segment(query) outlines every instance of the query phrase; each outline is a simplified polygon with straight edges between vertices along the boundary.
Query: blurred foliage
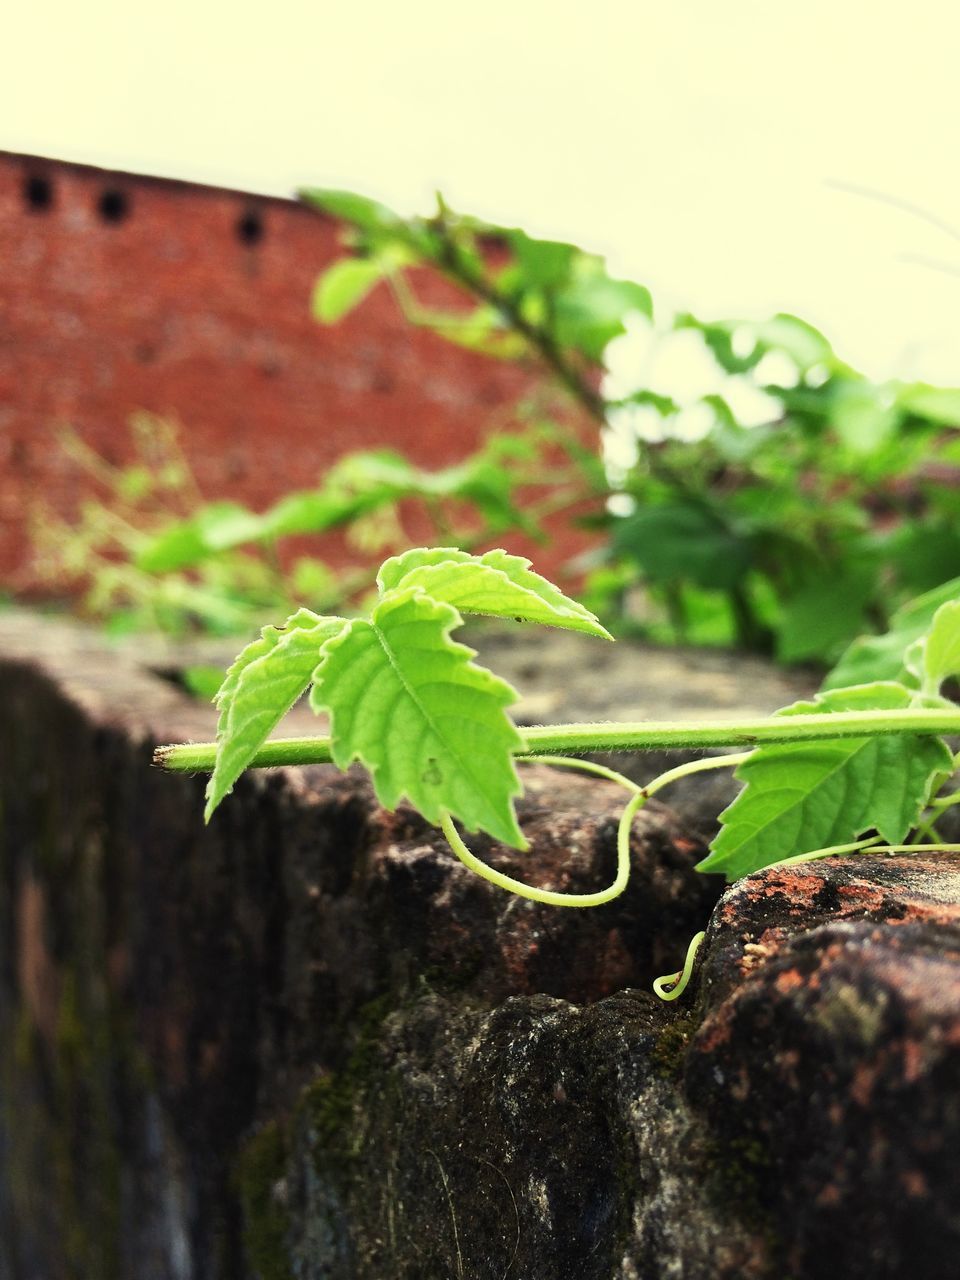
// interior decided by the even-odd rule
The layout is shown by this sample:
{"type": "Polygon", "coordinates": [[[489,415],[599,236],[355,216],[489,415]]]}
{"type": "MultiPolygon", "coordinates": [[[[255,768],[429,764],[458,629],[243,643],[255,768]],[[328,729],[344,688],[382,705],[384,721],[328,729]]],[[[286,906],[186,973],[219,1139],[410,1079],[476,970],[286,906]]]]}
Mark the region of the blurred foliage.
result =
{"type": "Polygon", "coordinates": [[[130,422],[135,460],[125,467],[110,464],[72,431],[61,434],[61,448],[76,467],[87,493],[76,520],[66,521],[41,503],[34,509],[32,577],[56,592],[82,585],[81,610],[117,634],[154,627],[178,635],[199,630],[221,635],[244,631],[305,604],[322,611],[345,611],[369,588],[369,559],[406,549],[412,539],[404,527],[408,517],[428,522],[434,542],[465,548],[497,541],[508,530],[543,541],[542,518],[603,492],[601,468],[568,429],[548,423],[490,435],[482,448],[452,468],[423,470],[392,450],[357,452],[343,456],[315,487],[289,493],[260,514],[234,502],[206,501],[181,450],[174,425],[143,412],[130,422]],[[320,536],[342,528],[357,565],[336,569],[315,556],[281,557],[277,545],[290,536],[320,536]]]}
{"type": "Polygon", "coordinates": [[[589,572],[585,602],[615,627],[661,640],[730,644],[775,654],[782,662],[833,662],[858,633],[885,628],[901,602],[960,574],[960,390],[898,381],[873,383],[839,358],[821,332],[797,317],[781,313],[766,320],[703,320],[684,312],[655,327],[648,289],[610,276],[602,259],[569,245],[454,213],[441,198],[433,218],[403,218],[376,202],[345,191],[306,190],[305,202],[348,223],[347,254],[326,270],[314,291],[315,314],[325,324],[338,321],[384,281],[408,318],[482,354],[538,365],[545,378],[564,388],[598,426],[604,443],[608,497],[605,512],[592,523],[605,534],[603,544],[580,562],[589,572]],[[437,269],[461,288],[470,305],[426,308],[417,301],[418,267],[437,269]],[[666,387],[653,375],[671,352],[693,360],[698,377],[666,387]]]}
{"type": "Polygon", "coordinates": [[[842,360],[816,327],[785,313],[763,320],[704,320],[686,312],[656,320],[649,290],[610,274],[601,256],[456,213],[440,198],[435,216],[406,218],[356,193],[309,189],[302,199],[345,224],[345,250],[316,283],[312,306],[321,323],[338,323],[378,288],[388,289],[407,320],[490,358],[518,362],[541,379],[531,399],[497,411],[512,429],[492,431],[484,447],[455,466],[428,471],[388,448],[345,456],[313,487],[288,494],[264,512],[202,497],[168,425],[142,414],[132,423],[138,457],[129,467],[111,467],[73,435],[64,444],[95,490],[72,525],[44,511],[36,523],[38,566],[55,589],[69,579],[86,584],[85,609],[117,630],[152,625],[171,630],[241,631],[302,604],[324,612],[358,605],[370,560],[420,540],[474,550],[506,541],[516,532],[543,540],[543,518],[563,512],[595,533],[594,545],[570,567],[586,577],[582,598],[616,631],[661,641],[733,645],[772,654],[784,662],[860,662],[853,637],[893,626],[892,654],[913,622],[903,603],[960,575],[960,390],[902,381],[872,382],[842,360]],[[280,555],[284,538],[327,535],[341,529],[358,564],[335,571],[321,558],[280,555]],[[424,267],[456,285],[446,306],[423,304],[424,267]],[[584,420],[600,446],[585,448],[584,420]]]}

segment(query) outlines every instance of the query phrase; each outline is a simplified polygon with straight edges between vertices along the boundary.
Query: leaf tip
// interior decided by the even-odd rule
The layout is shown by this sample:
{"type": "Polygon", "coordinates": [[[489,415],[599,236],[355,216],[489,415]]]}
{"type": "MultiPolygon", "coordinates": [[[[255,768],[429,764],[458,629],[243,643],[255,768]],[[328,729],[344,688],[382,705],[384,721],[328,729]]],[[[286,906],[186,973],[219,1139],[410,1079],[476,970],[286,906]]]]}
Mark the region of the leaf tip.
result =
{"type": "Polygon", "coordinates": [[[711,875],[722,874],[726,875],[728,882],[731,882],[731,878],[724,872],[723,866],[725,858],[712,849],[705,857],[695,864],[693,869],[698,873],[711,875]]]}
{"type": "Polygon", "coordinates": [[[205,790],[204,823],[208,824],[219,805],[232,788],[223,789],[215,773],[209,777],[205,790]]]}

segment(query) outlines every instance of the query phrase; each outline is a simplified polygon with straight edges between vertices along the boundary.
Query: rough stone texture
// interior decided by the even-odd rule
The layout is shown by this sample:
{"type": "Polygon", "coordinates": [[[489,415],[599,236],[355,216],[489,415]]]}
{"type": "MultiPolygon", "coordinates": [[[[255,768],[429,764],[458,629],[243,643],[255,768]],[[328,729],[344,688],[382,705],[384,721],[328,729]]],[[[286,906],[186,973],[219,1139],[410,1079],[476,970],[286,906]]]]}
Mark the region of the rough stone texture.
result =
{"type": "Polygon", "coordinates": [[[956,1276],[960,1228],[960,1180],[955,1159],[960,1132],[960,857],[946,854],[912,859],[872,857],[803,866],[749,877],[727,892],[714,915],[701,985],[700,1021],[685,1063],[685,1084],[692,1107],[709,1121],[720,1161],[735,1160],[789,1275],[956,1276]]]}
{"type": "MultiPolygon", "coordinates": [[[[701,849],[695,834],[662,806],[641,813],[632,844],[634,875],[627,895],[598,912],[552,912],[508,897],[468,875],[414,814],[379,810],[363,777],[321,768],[249,776],[207,829],[200,822],[202,780],[164,775],[148,765],[153,741],[210,735],[209,715],[143,669],[148,658],[52,623],[28,641],[24,621],[0,616],[0,1277],[263,1280],[594,1280],[953,1277],[960,1238],[960,1189],[954,1161],[960,1135],[960,859],[861,858],[760,873],[727,890],[714,911],[693,991],[664,1007],[646,989],[653,975],[676,968],[690,934],[704,923],[719,889],[690,870],[701,849]]],[[[555,887],[587,888],[610,876],[618,795],[608,785],[536,768],[523,807],[533,851],[525,857],[477,842],[495,864],[555,887]]]]}

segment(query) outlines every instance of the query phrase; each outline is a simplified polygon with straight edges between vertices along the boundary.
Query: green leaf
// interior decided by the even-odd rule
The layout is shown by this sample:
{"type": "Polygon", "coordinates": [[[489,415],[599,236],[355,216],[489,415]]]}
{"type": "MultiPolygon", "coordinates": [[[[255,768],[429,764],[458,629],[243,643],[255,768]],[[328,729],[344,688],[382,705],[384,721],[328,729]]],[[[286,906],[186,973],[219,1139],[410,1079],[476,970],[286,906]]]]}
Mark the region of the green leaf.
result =
{"type": "Polygon", "coordinates": [[[331,324],[338,321],[362,302],[382,277],[382,266],[377,260],[369,258],[345,258],[335,263],[320,276],[315,287],[312,300],[312,310],[315,317],[325,324],[331,324]]]}
{"type": "Polygon", "coordinates": [[[135,558],[136,567],[146,572],[163,573],[195,565],[214,554],[257,538],[262,530],[260,518],[238,504],[223,502],[205,506],[189,519],[172,524],[140,546],[135,558]]]}
{"type": "Polygon", "coordinates": [[[650,292],[643,286],[632,282],[613,279],[607,275],[602,260],[582,253],[576,261],[576,269],[570,281],[554,295],[554,330],[557,340],[564,346],[577,349],[589,360],[599,361],[609,341],[625,332],[625,319],[628,313],[635,312],[652,318],[653,308],[650,292]]]}
{"type": "Polygon", "coordinates": [[[536,538],[540,531],[536,521],[513,501],[514,480],[509,469],[494,459],[485,457],[482,451],[458,466],[437,474],[437,479],[446,481],[447,486],[445,494],[453,499],[472,503],[485,520],[491,535],[504,530],[522,530],[536,538]]]}
{"type": "Polygon", "coordinates": [[[418,472],[402,455],[390,450],[372,450],[345,455],[329,470],[322,488],[289,493],[260,517],[262,537],[277,537],[308,533],[319,533],[349,522],[391,503],[402,497],[416,494],[425,473],[418,472]]]}
{"type": "MultiPolygon", "coordinates": [[[[704,873],[724,872],[730,881],[789,856],[852,841],[873,828],[889,843],[900,843],[915,823],[938,774],[952,771],[952,756],[942,739],[916,735],[892,735],[858,739],[840,739],[814,743],[776,745],[756,750],[735,772],[746,787],[720,816],[722,827],[707,858],[696,867],[704,873]]],[[[852,710],[904,708],[912,703],[911,691],[891,681],[819,694],[815,702],[799,702],[784,710],[783,715],[852,710]]]]}
{"type": "Polygon", "coordinates": [[[266,537],[279,537],[310,533],[320,533],[348,522],[357,516],[366,513],[374,504],[368,495],[363,496],[336,494],[321,490],[289,493],[262,516],[262,534],[266,537]]]}
{"type": "Polygon", "coordinates": [[[377,576],[381,593],[396,589],[421,588],[431,597],[453,605],[462,612],[514,618],[587,633],[607,639],[613,638],[588,609],[563,594],[547,580],[531,570],[530,561],[497,549],[478,557],[454,548],[419,548],[387,560],[377,576]]]}
{"type": "Polygon", "coordinates": [[[822,333],[811,325],[790,313],[778,313],[767,320],[759,322],[739,319],[703,322],[689,313],[680,313],[675,319],[675,328],[692,328],[700,331],[719,364],[729,373],[740,373],[753,369],[767,351],[778,350],[787,355],[802,373],[819,364],[833,365],[835,358],[831,346],[822,333]],[[747,339],[748,351],[739,354],[735,349],[735,337],[747,339]]]}
{"type": "Polygon", "coordinates": [[[223,683],[223,672],[220,667],[204,664],[197,664],[184,668],[181,674],[183,683],[190,694],[197,698],[208,702],[213,700],[217,695],[223,683]]]}
{"type": "Polygon", "coordinates": [[[259,639],[246,646],[228,670],[217,696],[220,713],[217,736],[218,746],[216,765],[207,787],[205,817],[208,821],[221,800],[231,791],[234,784],[266,737],[306,689],[319,662],[321,645],[347,625],[343,618],[321,617],[306,609],[302,609],[287,619],[283,627],[266,626],[259,639]]]}
{"type": "Polygon", "coordinates": [[[678,313],[674,319],[674,328],[679,330],[692,329],[699,331],[718,364],[728,373],[741,373],[749,371],[758,363],[764,353],[762,346],[756,340],[747,354],[739,356],[734,349],[733,334],[742,329],[750,330],[750,326],[737,321],[716,322],[708,323],[702,322],[690,313],[678,313]]]}
{"type": "Polygon", "coordinates": [[[289,584],[294,600],[305,599],[316,601],[335,597],[339,591],[337,574],[328,564],[314,557],[299,557],[294,563],[289,575],[289,584]]]}
{"type": "Polygon", "coordinates": [[[901,418],[894,404],[887,401],[879,388],[864,380],[848,380],[837,385],[832,398],[831,411],[834,425],[841,440],[854,457],[866,457],[879,451],[893,439],[901,418]]]}
{"type": "Polygon", "coordinates": [[[950,511],[944,518],[934,514],[904,523],[883,540],[883,550],[899,583],[913,593],[924,592],[937,587],[953,577],[960,566],[960,529],[955,515],[950,511]]]}
{"type": "Polygon", "coordinates": [[[902,605],[891,617],[889,630],[885,635],[860,637],[851,644],[823,682],[823,689],[837,689],[872,681],[903,680],[906,673],[903,656],[906,649],[926,633],[936,612],[942,604],[960,598],[960,578],[954,578],[902,605]]]}
{"type": "Polygon", "coordinates": [[[342,770],[357,758],[370,770],[379,800],[392,810],[404,794],[428,821],[437,825],[444,810],[452,814],[471,831],[482,830],[517,848],[526,847],[514,814],[513,799],[521,790],[511,755],[523,742],[504,710],[517,696],[510,686],[473,662],[474,651],[452,640],[449,632],[463,621],[453,606],[428,598],[420,589],[411,588],[386,593],[368,620],[353,620],[324,645],[310,700],[315,709],[328,708],[332,718],[332,756],[342,770]]]}
{"type": "Polygon", "coordinates": [[[777,657],[781,662],[790,663],[811,659],[835,658],[852,637],[862,630],[865,622],[864,610],[874,588],[874,575],[867,570],[841,569],[833,573],[819,576],[791,596],[785,604],[777,628],[777,657]]]}
{"type": "Polygon", "coordinates": [[[913,414],[947,426],[960,427],[960,388],[937,387],[923,382],[901,385],[896,394],[896,401],[900,408],[913,414]]]}
{"type": "Polygon", "coordinates": [[[564,283],[569,276],[573,262],[581,253],[576,247],[568,243],[531,238],[519,229],[509,233],[509,242],[519,268],[518,276],[523,286],[552,289],[564,283]]]}
{"type": "Polygon", "coordinates": [[[616,408],[636,405],[637,406],[654,408],[663,418],[679,413],[680,409],[679,403],[671,397],[654,392],[648,389],[643,388],[634,391],[626,396],[614,401],[607,401],[609,407],[616,408]]]}
{"type": "Polygon", "coordinates": [[[435,257],[437,250],[437,237],[422,219],[405,219],[378,201],[349,191],[320,188],[308,188],[299,190],[299,197],[304,203],[348,224],[355,233],[354,239],[379,252],[384,251],[393,258],[399,252],[398,261],[413,261],[409,255],[435,257]]]}
{"type": "Polygon", "coordinates": [[[877,681],[902,681],[907,673],[904,663],[904,653],[911,642],[923,633],[924,626],[915,629],[893,630],[881,636],[862,636],[853,641],[841,656],[837,664],[822,681],[821,689],[827,691],[877,681]]]}
{"type": "Polygon", "coordinates": [[[937,611],[923,649],[924,685],[928,692],[936,693],[943,681],[950,677],[960,674],[960,599],[943,604],[937,611]]]}
{"type": "Polygon", "coordinates": [[[520,358],[528,349],[527,340],[521,335],[506,328],[501,312],[491,305],[485,303],[466,313],[439,310],[435,311],[422,311],[418,322],[431,329],[447,341],[471,351],[475,351],[495,358],[508,360],[520,358]]]}
{"type": "Polygon", "coordinates": [[[118,496],[125,501],[134,504],[143,500],[153,491],[156,481],[153,473],[148,467],[141,465],[134,465],[123,470],[117,475],[114,483],[118,496]]]}
{"type": "Polygon", "coordinates": [[[334,491],[344,490],[360,493],[375,491],[385,486],[391,486],[398,492],[412,488],[419,476],[430,473],[421,472],[399,451],[384,448],[350,453],[340,458],[327,474],[326,483],[334,491]]]}
{"type": "Polygon", "coordinates": [[[812,325],[791,313],[777,313],[768,320],[755,325],[755,338],[764,350],[782,350],[804,372],[819,364],[829,365],[834,359],[832,347],[824,335],[812,325]]]}
{"type": "Polygon", "coordinates": [[[300,199],[331,216],[349,223],[367,233],[380,233],[402,227],[402,221],[396,213],[378,201],[353,192],[322,188],[306,188],[299,192],[300,199]]]}
{"type": "Polygon", "coordinates": [[[615,551],[634,560],[652,582],[663,583],[683,579],[707,588],[730,589],[739,583],[753,565],[753,545],[749,534],[743,533],[721,513],[702,501],[677,499],[660,504],[643,506],[614,525],[613,542],[615,551]]]}

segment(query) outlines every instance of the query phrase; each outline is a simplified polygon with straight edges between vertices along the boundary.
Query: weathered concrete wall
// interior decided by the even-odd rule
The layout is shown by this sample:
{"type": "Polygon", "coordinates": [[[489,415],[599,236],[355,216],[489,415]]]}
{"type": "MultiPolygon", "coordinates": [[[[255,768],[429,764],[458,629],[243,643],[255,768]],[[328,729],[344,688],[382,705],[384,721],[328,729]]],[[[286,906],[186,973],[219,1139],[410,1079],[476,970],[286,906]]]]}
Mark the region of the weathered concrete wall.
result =
{"type": "MultiPolygon", "coordinates": [[[[695,832],[667,809],[652,805],[635,826],[631,888],[598,912],[552,912],[504,895],[467,874],[414,814],[379,810],[363,777],[322,768],[245,778],[208,829],[200,822],[202,780],[161,775],[148,763],[154,741],[210,735],[210,716],[143,668],[144,652],[105,652],[97,639],[55,623],[33,632],[21,618],[0,616],[0,1278],[226,1278],[624,1280],[646,1277],[952,1277],[960,1238],[960,1194],[954,1156],[960,1136],[960,863],[950,859],[841,861],[751,877],[726,894],[714,912],[696,990],[678,1006],[662,1007],[647,990],[651,977],[676,967],[689,935],[704,923],[720,889],[690,870],[702,847],[695,832]]],[[[523,808],[531,855],[478,845],[495,864],[556,887],[587,888],[609,876],[619,796],[608,786],[534,769],[523,808]]]]}

